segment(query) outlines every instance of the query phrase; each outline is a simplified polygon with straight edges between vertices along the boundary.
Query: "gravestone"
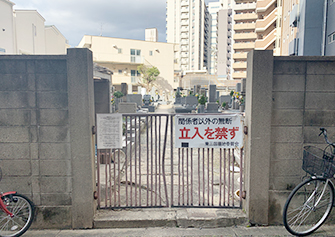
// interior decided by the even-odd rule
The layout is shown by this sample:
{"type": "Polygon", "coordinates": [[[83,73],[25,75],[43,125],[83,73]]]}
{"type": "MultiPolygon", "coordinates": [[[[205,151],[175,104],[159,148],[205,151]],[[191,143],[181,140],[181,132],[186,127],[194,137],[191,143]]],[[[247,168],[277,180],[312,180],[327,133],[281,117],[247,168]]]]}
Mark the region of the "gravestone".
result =
{"type": "Polygon", "coordinates": [[[216,85],[209,85],[209,102],[216,102],[216,85]]]}
{"type": "Polygon", "coordinates": [[[177,87],[177,89],[175,99],[175,103],[173,104],[181,104],[181,100],[180,87],[177,87]]]}
{"type": "Polygon", "coordinates": [[[127,94],[127,102],[134,102],[138,105],[136,106],[142,106],[142,95],[140,94],[127,94]]]}
{"type": "Polygon", "coordinates": [[[198,102],[198,98],[195,96],[189,96],[185,97],[185,105],[188,106],[197,106],[198,102]]]}
{"type": "Polygon", "coordinates": [[[200,93],[201,85],[195,85],[194,88],[194,92],[195,94],[199,94],[200,93]]]}
{"type": "Polygon", "coordinates": [[[143,106],[141,107],[146,108],[148,108],[149,105],[151,105],[151,101],[149,100],[151,100],[151,96],[147,94],[145,95],[143,95],[143,106]]]}
{"type": "Polygon", "coordinates": [[[217,113],[218,111],[218,105],[216,101],[216,85],[210,85],[209,88],[209,102],[207,104],[207,113],[217,113]]]}
{"type": "Polygon", "coordinates": [[[135,102],[130,103],[128,102],[120,102],[118,106],[118,113],[136,113],[137,107],[135,102]]]}
{"type": "Polygon", "coordinates": [[[241,92],[241,83],[237,83],[236,86],[236,92],[241,92]]]}

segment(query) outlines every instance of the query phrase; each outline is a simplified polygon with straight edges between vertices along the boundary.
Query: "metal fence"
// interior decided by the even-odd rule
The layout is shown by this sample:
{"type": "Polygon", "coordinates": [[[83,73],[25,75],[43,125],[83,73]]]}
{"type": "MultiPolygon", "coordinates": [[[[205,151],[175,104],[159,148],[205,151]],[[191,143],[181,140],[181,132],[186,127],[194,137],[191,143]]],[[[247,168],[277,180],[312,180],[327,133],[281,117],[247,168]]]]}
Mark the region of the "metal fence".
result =
{"type": "Polygon", "coordinates": [[[124,114],[123,118],[124,130],[123,149],[97,150],[97,169],[98,203],[99,208],[176,207],[241,207],[241,199],[238,190],[242,190],[243,174],[243,150],[216,148],[174,148],[174,114],[124,114]]]}

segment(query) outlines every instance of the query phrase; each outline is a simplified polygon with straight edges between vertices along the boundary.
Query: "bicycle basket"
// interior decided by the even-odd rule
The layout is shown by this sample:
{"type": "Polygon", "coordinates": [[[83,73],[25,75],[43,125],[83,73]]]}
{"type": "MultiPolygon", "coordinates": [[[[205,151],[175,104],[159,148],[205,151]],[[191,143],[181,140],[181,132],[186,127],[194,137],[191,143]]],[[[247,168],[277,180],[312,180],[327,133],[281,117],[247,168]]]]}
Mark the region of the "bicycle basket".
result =
{"type": "Polygon", "coordinates": [[[335,162],[333,159],[334,157],[329,153],[319,148],[312,146],[306,146],[305,148],[304,146],[303,163],[302,168],[303,170],[311,175],[319,176],[323,176],[326,178],[330,178],[334,176],[335,172],[335,162]]]}

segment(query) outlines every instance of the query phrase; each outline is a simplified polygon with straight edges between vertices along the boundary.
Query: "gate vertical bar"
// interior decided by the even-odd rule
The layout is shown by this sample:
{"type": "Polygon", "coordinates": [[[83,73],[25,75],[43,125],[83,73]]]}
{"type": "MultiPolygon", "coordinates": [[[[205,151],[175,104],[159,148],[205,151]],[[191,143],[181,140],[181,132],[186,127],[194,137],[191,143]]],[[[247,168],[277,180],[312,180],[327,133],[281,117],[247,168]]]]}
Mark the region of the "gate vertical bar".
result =
{"type": "Polygon", "coordinates": [[[108,162],[109,170],[108,168],[109,172],[109,180],[108,178],[109,182],[109,207],[113,206],[112,205],[112,178],[111,163],[112,155],[112,151],[110,148],[108,151],[108,162]]]}
{"type": "Polygon", "coordinates": [[[178,205],[180,205],[180,195],[181,197],[180,188],[180,172],[181,174],[180,169],[180,162],[181,164],[180,152],[181,148],[178,148],[178,205]]]}
{"type": "MultiPolygon", "coordinates": [[[[160,196],[159,200],[159,204],[161,207],[162,203],[162,199],[161,196],[162,198],[161,189],[161,174],[162,170],[161,163],[161,130],[162,126],[161,121],[162,116],[159,116],[159,131],[158,129],[159,137],[159,145],[158,149],[159,157],[158,155],[159,163],[158,165],[159,169],[159,198],[160,196]]],[[[168,119],[167,120],[168,122],[168,119]]]]}
{"type": "Polygon", "coordinates": [[[243,180],[241,179],[243,179],[242,175],[243,169],[243,148],[241,148],[240,151],[240,182],[239,187],[240,185],[239,189],[240,188],[239,194],[240,208],[242,207],[242,184],[243,180]]]}
{"type": "Polygon", "coordinates": [[[134,160],[135,166],[135,170],[134,168],[135,176],[134,180],[135,184],[134,188],[135,194],[135,206],[137,206],[137,184],[138,186],[137,179],[137,147],[138,145],[137,140],[138,142],[137,135],[137,116],[135,116],[134,119],[134,147],[135,145],[134,152],[134,156],[135,162],[134,160]]]}
{"type": "Polygon", "coordinates": [[[150,155],[151,159],[151,166],[150,164],[151,170],[151,193],[150,191],[151,206],[153,206],[153,190],[154,192],[153,185],[153,161],[154,163],[153,158],[153,120],[154,116],[150,117],[150,143],[151,157],[150,155]]]}
{"type": "Polygon", "coordinates": [[[130,132],[129,137],[130,137],[129,141],[130,139],[129,145],[130,143],[129,161],[130,171],[130,206],[133,206],[133,203],[132,198],[133,200],[132,193],[132,189],[133,185],[131,184],[133,184],[132,179],[132,145],[133,129],[132,124],[133,124],[132,122],[133,116],[129,116],[130,128],[130,132]]]}
{"type": "Polygon", "coordinates": [[[186,161],[187,165],[186,163],[187,167],[187,169],[186,174],[187,172],[186,176],[187,174],[187,181],[186,185],[187,193],[187,205],[189,205],[189,149],[187,148],[186,150],[187,154],[186,152],[186,157],[187,163],[186,161]]]}
{"type": "Polygon", "coordinates": [[[101,205],[100,203],[101,199],[101,189],[100,174],[100,160],[101,158],[100,149],[97,149],[97,181],[98,185],[97,189],[98,195],[98,209],[100,209],[101,205]]]}
{"type": "Polygon", "coordinates": [[[212,199],[211,197],[212,206],[214,206],[214,148],[212,148],[212,153],[211,160],[212,172],[211,170],[212,174],[212,183],[211,181],[212,189],[212,199]]]}
{"type": "Polygon", "coordinates": [[[226,149],[224,149],[224,186],[223,193],[224,191],[223,195],[223,199],[224,201],[223,205],[226,206],[226,183],[227,185],[226,178],[226,171],[227,169],[226,165],[227,161],[226,163],[227,156],[226,149]]]}
{"type": "Polygon", "coordinates": [[[126,147],[125,158],[125,181],[126,197],[126,206],[128,206],[128,184],[127,186],[128,178],[127,172],[128,168],[128,131],[127,133],[128,127],[128,118],[129,117],[125,116],[125,125],[126,129],[125,134],[126,147]]]}
{"type": "Polygon", "coordinates": [[[157,118],[159,117],[155,116],[155,142],[156,140],[155,145],[155,206],[157,206],[157,193],[158,195],[157,188],[158,184],[157,183],[157,162],[158,164],[157,155],[157,139],[158,141],[157,132],[157,118]]]}
{"type": "Polygon", "coordinates": [[[191,204],[193,207],[193,148],[191,148],[191,204]]]}
{"type": "MultiPolygon", "coordinates": [[[[173,167],[173,163],[174,165],[173,158],[173,116],[170,116],[171,121],[170,124],[171,124],[170,127],[170,152],[171,150],[170,154],[171,172],[171,206],[173,206],[173,196],[174,198],[173,191],[173,185],[174,187],[173,178],[174,175],[173,170],[174,172],[173,167]]],[[[168,115],[167,117],[167,123],[168,121],[168,115]]],[[[163,168],[164,169],[165,169],[164,165],[163,168]]],[[[164,175],[163,177],[165,177],[164,175]]]]}
{"type": "Polygon", "coordinates": [[[211,149],[207,148],[207,188],[208,186],[207,193],[207,204],[209,207],[210,195],[210,150],[211,149]]]}
{"type": "Polygon", "coordinates": [[[141,116],[139,116],[139,137],[138,135],[139,143],[139,160],[138,158],[139,162],[139,186],[138,184],[139,188],[139,206],[143,206],[142,205],[141,198],[142,200],[141,192],[142,194],[141,189],[141,185],[142,187],[141,180],[141,157],[142,159],[141,152],[141,116]]]}
{"type": "Polygon", "coordinates": [[[118,205],[120,208],[121,204],[121,180],[120,173],[121,175],[120,171],[121,171],[120,165],[121,167],[120,154],[120,149],[118,149],[118,205]]]}
{"type": "Polygon", "coordinates": [[[113,171],[114,169],[113,184],[114,200],[114,208],[116,205],[116,149],[114,149],[113,152],[113,169],[114,167],[113,171]]]}
{"type": "Polygon", "coordinates": [[[205,203],[205,148],[203,148],[203,160],[202,158],[203,162],[203,167],[202,165],[203,169],[202,167],[203,171],[203,181],[202,179],[203,183],[203,202],[202,204],[204,207],[205,203]]]}
{"type": "Polygon", "coordinates": [[[234,206],[234,178],[235,174],[234,176],[235,170],[235,164],[234,166],[235,162],[235,158],[234,149],[232,149],[232,165],[231,163],[232,169],[232,190],[231,188],[232,194],[231,192],[232,196],[232,206],[234,206]]]}
{"type": "Polygon", "coordinates": [[[108,172],[107,167],[108,169],[108,162],[107,151],[108,150],[104,149],[105,165],[105,207],[107,207],[108,203],[108,172]]]}
{"type": "Polygon", "coordinates": [[[200,207],[201,203],[201,178],[200,163],[200,156],[201,150],[202,149],[198,148],[198,203],[200,207]]]}
{"type": "Polygon", "coordinates": [[[185,175],[184,174],[184,150],[186,149],[182,149],[182,165],[181,167],[182,171],[182,175],[181,173],[182,177],[182,205],[186,204],[185,203],[185,198],[184,200],[185,196],[184,179],[185,175]]]}
{"type": "Polygon", "coordinates": [[[230,178],[231,174],[230,170],[231,160],[231,149],[228,149],[228,171],[227,169],[228,173],[228,185],[227,189],[228,193],[227,191],[228,202],[228,206],[230,206],[229,195],[230,195],[231,181],[231,176],[230,178]]]}
{"type": "MultiPolygon", "coordinates": [[[[163,171],[162,169],[163,173],[163,179],[165,191],[166,205],[168,208],[169,204],[167,188],[166,178],[165,169],[165,155],[167,139],[168,129],[168,116],[167,114],[166,121],[165,135],[164,139],[163,154],[162,159],[163,171]]],[[[172,124],[171,122],[171,126],[172,128],[172,124]]]]}
{"type": "Polygon", "coordinates": [[[220,184],[219,191],[219,206],[221,206],[222,194],[222,148],[220,148],[220,163],[219,168],[220,166],[219,177],[220,175],[219,182],[219,186],[220,184]]]}
{"type": "Polygon", "coordinates": [[[147,138],[146,136],[147,152],[147,206],[149,206],[149,120],[148,122],[149,118],[150,117],[146,116],[146,121],[147,127],[146,132],[147,138]]]}

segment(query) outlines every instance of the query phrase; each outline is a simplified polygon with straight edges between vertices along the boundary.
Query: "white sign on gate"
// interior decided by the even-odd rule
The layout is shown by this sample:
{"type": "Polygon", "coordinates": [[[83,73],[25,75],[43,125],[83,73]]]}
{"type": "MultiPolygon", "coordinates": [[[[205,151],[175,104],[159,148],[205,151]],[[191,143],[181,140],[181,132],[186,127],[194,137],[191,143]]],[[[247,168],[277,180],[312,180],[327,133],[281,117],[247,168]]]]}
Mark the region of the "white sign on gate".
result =
{"type": "Polygon", "coordinates": [[[175,115],[175,147],[180,148],[243,148],[243,126],[242,117],[240,114],[222,115],[224,114],[212,115],[183,114],[175,115]]]}
{"type": "Polygon", "coordinates": [[[97,114],[97,149],[105,149],[122,148],[122,114],[97,114]]]}

